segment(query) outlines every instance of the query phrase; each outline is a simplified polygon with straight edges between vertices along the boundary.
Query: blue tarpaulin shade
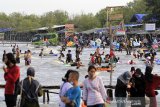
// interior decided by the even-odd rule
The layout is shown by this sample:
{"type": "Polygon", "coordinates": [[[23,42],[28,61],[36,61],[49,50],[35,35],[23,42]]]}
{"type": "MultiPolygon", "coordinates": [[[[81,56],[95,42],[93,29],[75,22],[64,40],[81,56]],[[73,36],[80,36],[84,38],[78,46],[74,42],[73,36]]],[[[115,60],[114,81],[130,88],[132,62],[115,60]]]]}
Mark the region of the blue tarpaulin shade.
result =
{"type": "Polygon", "coordinates": [[[0,28],[0,32],[3,33],[8,31],[12,31],[14,29],[10,28],[0,28]]]}
{"type": "Polygon", "coordinates": [[[133,27],[142,26],[144,24],[125,24],[125,27],[133,27]]]}
{"type": "Polygon", "coordinates": [[[141,23],[143,22],[145,16],[147,16],[147,14],[134,14],[131,19],[130,22],[134,22],[141,23]]]}

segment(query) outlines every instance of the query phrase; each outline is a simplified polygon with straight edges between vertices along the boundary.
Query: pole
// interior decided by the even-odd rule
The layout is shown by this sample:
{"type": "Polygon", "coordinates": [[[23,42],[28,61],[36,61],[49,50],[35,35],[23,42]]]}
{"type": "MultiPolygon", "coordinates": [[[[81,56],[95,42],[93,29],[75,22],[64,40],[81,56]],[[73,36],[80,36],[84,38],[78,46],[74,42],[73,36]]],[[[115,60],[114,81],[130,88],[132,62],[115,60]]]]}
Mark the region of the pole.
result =
{"type": "Polygon", "coordinates": [[[106,23],[107,21],[106,25],[108,28],[108,22],[109,18],[108,7],[107,10],[107,18],[106,23]]]}
{"type": "MultiPolygon", "coordinates": [[[[110,21],[110,27],[109,25],[110,33],[110,52],[112,48],[112,43],[113,39],[112,34],[112,25],[110,21]]],[[[112,84],[112,75],[113,68],[112,64],[113,66],[113,61],[112,60],[114,59],[111,59],[110,64],[111,62],[111,66],[110,77],[110,87],[112,84]]]]}

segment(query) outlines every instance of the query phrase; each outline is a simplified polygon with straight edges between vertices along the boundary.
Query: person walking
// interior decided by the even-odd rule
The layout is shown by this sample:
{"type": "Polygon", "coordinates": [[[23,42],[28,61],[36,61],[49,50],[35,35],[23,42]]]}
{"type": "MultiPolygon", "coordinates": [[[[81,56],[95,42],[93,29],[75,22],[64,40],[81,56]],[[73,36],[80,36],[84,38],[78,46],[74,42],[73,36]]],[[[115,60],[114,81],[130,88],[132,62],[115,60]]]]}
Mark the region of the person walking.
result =
{"type": "Polygon", "coordinates": [[[20,107],[40,107],[39,104],[38,97],[42,96],[42,88],[40,84],[37,80],[34,79],[35,73],[35,71],[33,67],[29,67],[27,70],[27,77],[23,80],[21,82],[19,86],[19,92],[22,91],[21,100],[20,107]]]}
{"type": "MultiPolygon", "coordinates": [[[[69,82],[69,75],[72,71],[73,70],[68,70],[64,77],[65,78],[62,78],[63,83],[62,84],[60,87],[60,91],[59,94],[60,100],[61,98],[61,97],[65,96],[66,92],[72,87],[73,87],[69,82]]],[[[65,107],[65,103],[61,100],[60,103],[59,102],[59,107],[65,107]]]]}
{"type": "Polygon", "coordinates": [[[153,75],[152,72],[153,68],[151,66],[147,66],[145,70],[145,79],[146,87],[145,91],[147,98],[148,96],[150,100],[150,104],[149,107],[157,107],[156,94],[155,90],[160,86],[160,76],[156,75],[153,75]]]}
{"type": "Polygon", "coordinates": [[[95,67],[91,65],[90,67],[89,65],[88,71],[88,75],[89,77],[85,79],[84,83],[83,84],[83,100],[85,105],[87,105],[87,107],[103,107],[104,105],[105,100],[106,102],[107,96],[106,92],[104,86],[104,85],[101,79],[97,76],[96,75],[96,69],[95,67]]]}
{"type": "Polygon", "coordinates": [[[17,93],[17,87],[19,83],[20,75],[20,70],[19,66],[16,65],[16,60],[13,54],[11,53],[7,53],[4,57],[4,63],[5,63],[7,67],[3,67],[4,73],[4,78],[6,82],[5,87],[5,98],[6,106],[8,107],[12,107],[16,106],[17,95],[16,91],[17,93]]]}
{"type": "Polygon", "coordinates": [[[81,94],[81,90],[79,84],[78,86],[79,73],[78,72],[73,70],[69,75],[69,81],[72,85],[73,83],[73,87],[69,89],[66,93],[64,97],[62,95],[61,99],[65,104],[66,106],[64,107],[80,107],[81,94]]]}

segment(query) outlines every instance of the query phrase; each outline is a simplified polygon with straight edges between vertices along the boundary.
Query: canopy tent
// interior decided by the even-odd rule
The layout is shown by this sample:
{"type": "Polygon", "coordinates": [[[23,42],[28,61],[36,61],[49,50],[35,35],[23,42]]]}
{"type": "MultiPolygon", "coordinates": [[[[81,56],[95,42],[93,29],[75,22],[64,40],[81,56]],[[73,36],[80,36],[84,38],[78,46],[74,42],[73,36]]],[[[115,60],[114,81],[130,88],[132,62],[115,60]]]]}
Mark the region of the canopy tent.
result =
{"type": "MultiPolygon", "coordinates": [[[[63,27],[65,27],[65,25],[55,25],[51,27],[53,29],[63,27]]],[[[40,27],[42,28],[33,29],[36,30],[48,30],[50,28],[48,27],[40,27]]]]}
{"type": "Polygon", "coordinates": [[[87,34],[96,33],[96,31],[102,29],[100,28],[96,28],[88,30],[81,32],[87,34]]]}
{"type": "Polygon", "coordinates": [[[130,22],[134,22],[141,23],[143,22],[145,16],[147,16],[147,14],[134,14],[131,19],[130,22]]]}

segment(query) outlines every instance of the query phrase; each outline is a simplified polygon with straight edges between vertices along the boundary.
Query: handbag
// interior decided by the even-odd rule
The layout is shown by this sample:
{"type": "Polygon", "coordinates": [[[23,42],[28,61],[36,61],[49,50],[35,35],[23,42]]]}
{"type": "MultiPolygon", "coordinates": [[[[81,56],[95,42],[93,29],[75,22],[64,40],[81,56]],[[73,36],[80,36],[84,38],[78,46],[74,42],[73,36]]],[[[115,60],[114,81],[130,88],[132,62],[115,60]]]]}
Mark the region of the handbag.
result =
{"type": "Polygon", "coordinates": [[[21,105],[22,93],[23,83],[23,79],[22,82],[20,90],[20,96],[17,102],[16,107],[21,107],[21,105]]]}

